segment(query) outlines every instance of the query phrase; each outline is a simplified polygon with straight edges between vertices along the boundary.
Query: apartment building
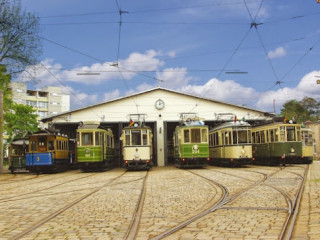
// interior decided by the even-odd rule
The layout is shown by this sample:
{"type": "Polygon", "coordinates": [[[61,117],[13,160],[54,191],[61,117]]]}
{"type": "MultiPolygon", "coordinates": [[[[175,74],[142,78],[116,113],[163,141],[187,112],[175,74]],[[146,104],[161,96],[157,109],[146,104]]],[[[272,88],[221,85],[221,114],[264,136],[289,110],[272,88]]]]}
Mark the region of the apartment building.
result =
{"type": "Polygon", "coordinates": [[[70,95],[62,92],[62,88],[60,87],[49,86],[44,88],[40,90],[33,90],[27,89],[27,84],[18,82],[11,82],[11,88],[13,97],[13,101],[19,104],[25,104],[33,107],[36,113],[39,117],[39,119],[47,117],[64,112],[69,111],[70,109],[70,95]]]}

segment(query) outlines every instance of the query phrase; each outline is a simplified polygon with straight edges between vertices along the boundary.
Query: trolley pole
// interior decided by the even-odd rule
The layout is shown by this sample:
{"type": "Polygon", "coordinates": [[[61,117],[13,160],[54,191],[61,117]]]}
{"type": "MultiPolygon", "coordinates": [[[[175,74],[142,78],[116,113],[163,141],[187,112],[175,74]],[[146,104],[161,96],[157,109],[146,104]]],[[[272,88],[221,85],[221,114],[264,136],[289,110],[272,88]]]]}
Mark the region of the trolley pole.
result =
{"type": "Polygon", "coordinates": [[[4,120],[3,119],[3,92],[0,88],[0,173],[2,173],[4,172],[3,159],[4,154],[3,153],[3,132],[4,134],[3,124],[4,120]]]}

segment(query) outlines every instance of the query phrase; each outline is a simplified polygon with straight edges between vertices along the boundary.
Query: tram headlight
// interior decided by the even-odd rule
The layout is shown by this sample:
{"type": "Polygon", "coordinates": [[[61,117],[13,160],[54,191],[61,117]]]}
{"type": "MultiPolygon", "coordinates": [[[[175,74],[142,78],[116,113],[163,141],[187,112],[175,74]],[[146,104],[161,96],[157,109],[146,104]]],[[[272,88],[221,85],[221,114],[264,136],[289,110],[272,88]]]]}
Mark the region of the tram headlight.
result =
{"type": "Polygon", "coordinates": [[[292,154],[293,152],[294,154],[295,150],[292,146],[290,150],[292,154]]]}

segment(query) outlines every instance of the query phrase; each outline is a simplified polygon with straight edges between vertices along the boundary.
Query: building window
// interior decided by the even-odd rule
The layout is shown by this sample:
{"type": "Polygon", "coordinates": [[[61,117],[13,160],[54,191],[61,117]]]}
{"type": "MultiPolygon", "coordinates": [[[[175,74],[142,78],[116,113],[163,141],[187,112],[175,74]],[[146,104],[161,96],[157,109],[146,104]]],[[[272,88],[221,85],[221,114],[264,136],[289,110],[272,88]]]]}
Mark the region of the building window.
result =
{"type": "Polygon", "coordinates": [[[37,103],[38,102],[34,101],[27,100],[27,105],[34,107],[37,107],[37,103]]]}
{"type": "Polygon", "coordinates": [[[39,111],[38,114],[40,118],[48,117],[47,116],[47,112],[41,111],[39,111]]]}
{"type": "Polygon", "coordinates": [[[41,108],[48,108],[48,103],[46,102],[38,102],[38,107],[41,108]]]}

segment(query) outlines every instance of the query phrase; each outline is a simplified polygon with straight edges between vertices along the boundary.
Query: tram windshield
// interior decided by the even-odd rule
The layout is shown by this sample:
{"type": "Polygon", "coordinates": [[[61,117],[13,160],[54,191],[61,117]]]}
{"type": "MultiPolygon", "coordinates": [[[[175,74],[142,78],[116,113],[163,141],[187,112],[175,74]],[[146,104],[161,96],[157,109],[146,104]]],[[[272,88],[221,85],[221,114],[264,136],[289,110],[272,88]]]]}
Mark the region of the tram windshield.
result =
{"type": "Polygon", "coordinates": [[[202,129],[198,128],[192,128],[190,129],[184,129],[184,143],[207,143],[208,141],[208,130],[203,128],[202,129]]]}
{"type": "Polygon", "coordinates": [[[130,145],[141,145],[141,130],[132,130],[131,133],[132,144],[130,145]]]}
{"type": "Polygon", "coordinates": [[[93,145],[93,133],[81,133],[82,143],[82,145],[93,145]]]}
{"type": "Polygon", "coordinates": [[[240,129],[236,128],[234,129],[233,130],[233,144],[240,144],[247,143],[251,143],[251,139],[250,137],[251,135],[249,129],[240,129]]]}

